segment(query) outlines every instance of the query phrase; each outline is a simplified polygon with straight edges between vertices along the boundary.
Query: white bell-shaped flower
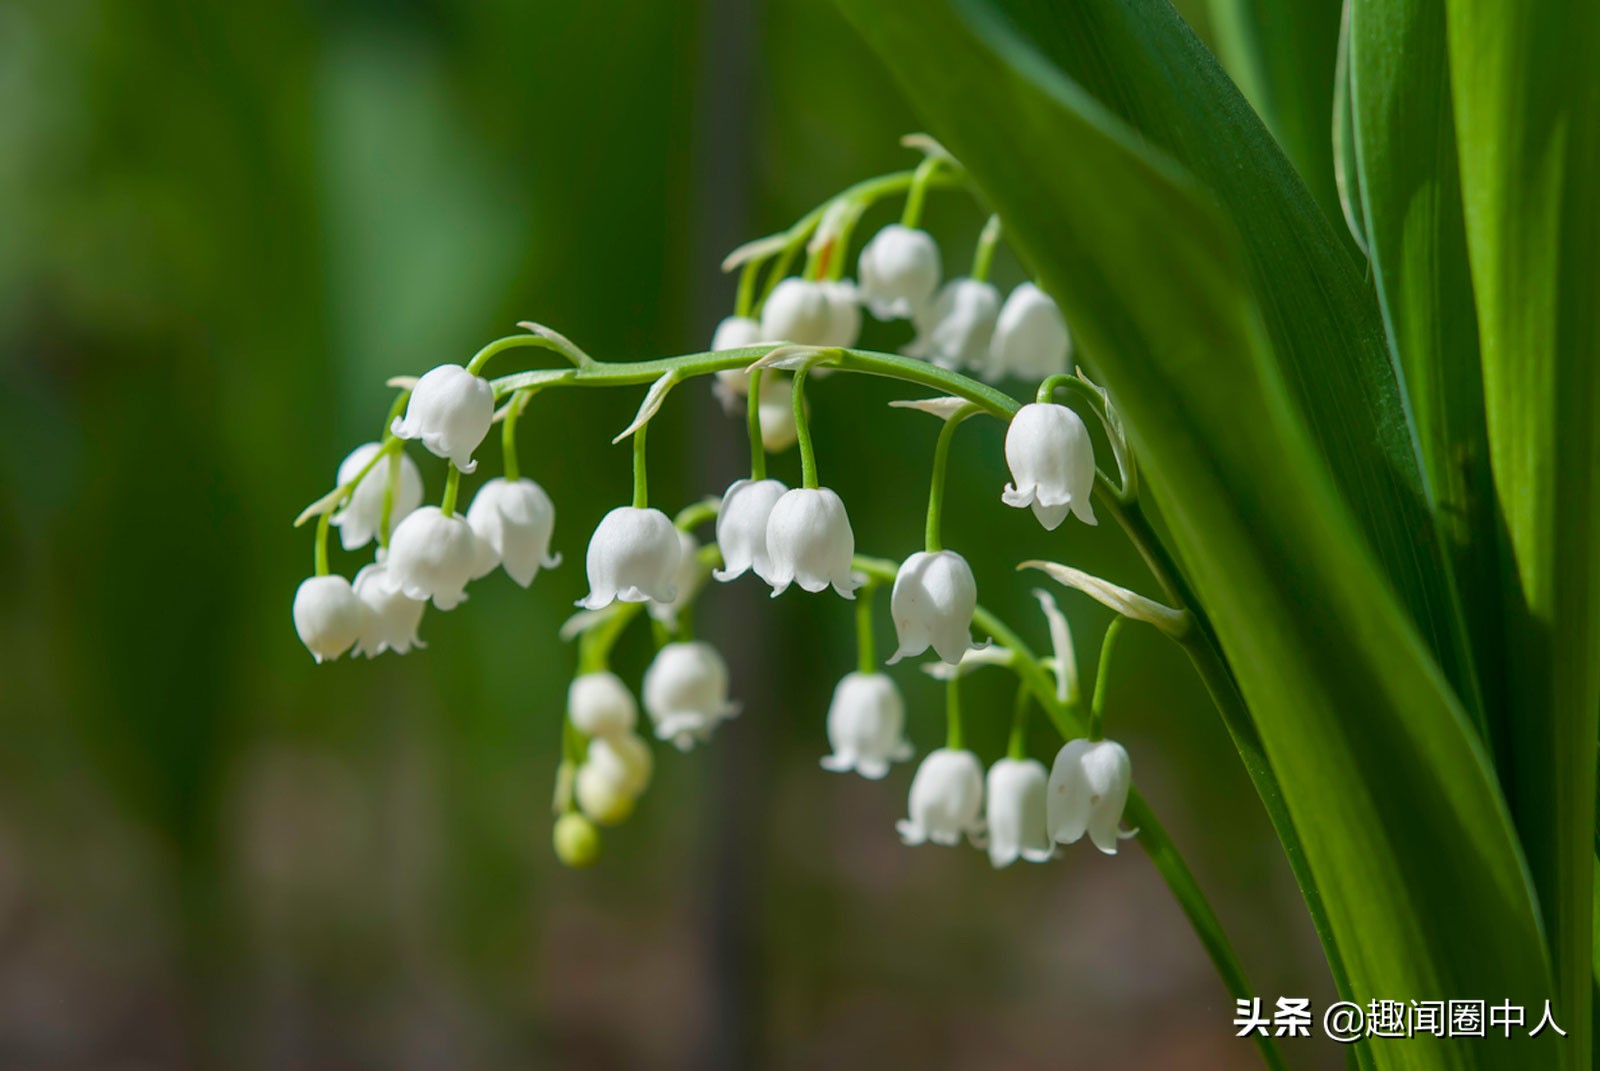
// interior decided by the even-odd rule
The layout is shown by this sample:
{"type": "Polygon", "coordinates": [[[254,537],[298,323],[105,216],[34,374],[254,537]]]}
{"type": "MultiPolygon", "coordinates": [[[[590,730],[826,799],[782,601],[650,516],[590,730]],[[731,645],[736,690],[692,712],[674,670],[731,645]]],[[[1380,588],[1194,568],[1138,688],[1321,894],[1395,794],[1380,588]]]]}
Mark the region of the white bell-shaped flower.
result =
{"type": "Polygon", "coordinates": [[[789,377],[774,374],[770,371],[762,377],[758,412],[763,448],[770,453],[781,453],[794,445],[799,437],[793,407],[793,384],[789,377]]]}
{"type": "Polygon", "coordinates": [[[460,365],[446,364],[433,369],[421,377],[412,391],[404,417],[395,419],[391,431],[402,439],[421,440],[426,448],[437,456],[449,459],[462,473],[472,473],[477,466],[471,455],[487,435],[493,419],[494,395],[488,380],[468,372],[460,365]]]}
{"type": "Polygon", "coordinates": [[[617,675],[608,671],[579,674],[569,685],[567,700],[568,717],[574,728],[586,737],[601,738],[630,733],[636,727],[638,716],[637,705],[631,692],[617,675]]]}
{"type": "Polygon", "coordinates": [[[920,552],[908,557],[897,572],[891,595],[891,614],[900,644],[888,664],[921,654],[931,645],[942,660],[957,665],[967,650],[975,646],[971,640],[970,627],[977,603],[976,583],[970,567],[962,555],[948,550],[935,552],[920,552]]]}
{"type": "MultiPolygon", "coordinates": [[[[389,479],[391,461],[385,458],[372,467],[354,488],[345,507],[332,517],[330,523],[339,529],[341,544],[345,550],[356,550],[374,539],[382,522],[383,503],[389,479]]],[[[420,472],[412,459],[402,452],[398,456],[399,473],[389,519],[392,527],[421,505],[423,495],[423,486],[420,472]]],[[[370,442],[356,447],[339,465],[336,483],[341,486],[354,479],[381,448],[380,443],[370,442]]]]}
{"type": "MultiPolygon", "coordinates": [[[[856,286],[848,280],[827,281],[821,284],[829,306],[829,327],[824,344],[844,348],[853,348],[858,341],[862,323],[859,295],[856,286]]],[[[828,369],[820,368],[814,370],[813,374],[824,374],[828,369]]]]}
{"type": "Polygon", "coordinates": [[[577,771],[573,784],[574,798],[580,810],[597,825],[614,826],[626,820],[633,812],[637,798],[635,794],[628,791],[626,782],[615,768],[586,761],[577,771]]]}
{"type": "Polygon", "coordinates": [[[669,602],[652,602],[647,605],[647,610],[651,617],[671,628],[677,628],[679,612],[693,600],[704,577],[699,559],[700,544],[691,533],[679,530],[678,535],[680,551],[678,566],[672,580],[676,596],[669,602]]]}
{"type": "Polygon", "coordinates": [[[646,672],[643,682],[644,705],[654,724],[657,739],[669,740],[680,750],[687,751],[698,741],[707,740],[718,723],[739,713],[739,705],[728,699],[729,673],[723,657],[711,645],[698,641],[668,643],[659,650],[646,672]]]}
{"type": "Polygon", "coordinates": [[[318,663],[335,660],[352,647],[361,636],[365,613],[362,603],[345,577],[335,575],[309,577],[299,585],[294,598],[292,611],[297,634],[318,663]]]}
{"type": "Polygon", "coordinates": [[[832,754],[820,759],[823,769],[835,772],[855,772],[866,778],[876,780],[886,775],[892,762],[904,761],[912,756],[912,748],[904,733],[904,704],[898,689],[890,677],[883,673],[858,671],[847,674],[836,686],[827,714],[826,727],[832,754]]]}
{"type": "Polygon", "coordinates": [[[990,347],[986,377],[992,381],[1007,375],[1029,380],[1038,380],[1067,371],[1071,345],[1067,324],[1054,300],[1032,283],[1023,283],[1013,290],[999,313],[990,347]]]}
{"type": "MultiPolygon", "coordinates": [[[[719,323],[714,333],[710,349],[714,351],[737,349],[755,345],[762,341],[761,324],[757,319],[745,316],[728,316],[719,323]]],[[[731,413],[738,411],[740,400],[747,396],[749,385],[749,373],[743,368],[719,370],[715,375],[714,392],[726,410],[731,413]]]]}
{"type": "Polygon", "coordinates": [[[653,773],[653,757],[648,744],[635,733],[628,732],[594,739],[589,742],[584,765],[599,768],[611,779],[617,782],[623,791],[635,797],[643,793],[648,786],[653,773]]]}
{"type": "Polygon", "coordinates": [[[422,648],[426,646],[416,635],[427,603],[409,597],[393,588],[386,578],[388,567],[385,560],[364,566],[356,575],[353,586],[366,611],[363,629],[355,649],[356,653],[372,659],[387,650],[400,654],[407,653],[412,647],[422,648]]]}
{"type": "Polygon", "coordinates": [[[915,846],[928,842],[949,846],[957,845],[964,834],[974,840],[981,838],[983,829],[982,819],[984,775],[977,756],[970,751],[942,748],[931,752],[925,757],[913,778],[909,796],[909,818],[898,822],[896,827],[904,843],[915,846]]]}
{"type": "Polygon", "coordinates": [[[392,590],[417,600],[431,600],[438,609],[448,611],[466,599],[465,586],[472,577],[478,560],[477,542],[472,529],[459,513],[446,517],[437,506],[425,506],[413,512],[397,527],[392,535],[382,582],[392,590]]]}
{"type": "Polygon", "coordinates": [[[986,780],[986,821],[989,858],[996,869],[1008,866],[1020,857],[1030,862],[1045,862],[1054,856],[1055,848],[1049,836],[1047,821],[1047,771],[1038,760],[1003,758],[990,767],[986,780]]]}
{"type": "Polygon", "coordinates": [[[860,298],[876,318],[883,320],[911,318],[929,302],[938,286],[941,275],[940,253],[936,242],[927,232],[897,224],[883,227],[862,249],[858,265],[860,298]]]}
{"type": "Polygon", "coordinates": [[[552,568],[560,564],[561,556],[550,552],[555,514],[553,503],[540,485],[529,479],[494,478],[486,482],[474,496],[466,515],[469,524],[478,540],[478,559],[474,571],[474,578],[485,576],[497,565],[503,565],[507,574],[520,586],[527,589],[541,568],[552,568]]]}
{"type": "Polygon", "coordinates": [[[1096,472],[1092,441],[1083,420],[1070,408],[1050,403],[1033,403],[1023,406],[1010,421],[1003,449],[1014,481],[1002,491],[1003,503],[1018,508],[1031,507],[1037,519],[1048,530],[1055,530],[1070,512],[1086,524],[1096,525],[1091,498],[1096,472]]]}
{"type": "Polygon", "coordinates": [[[601,609],[617,600],[628,602],[669,602],[677,595],[673,583],[681,552],[677,529],[665,514],[653,508],[619,507],[610,511],[602,520],[590,540],[585,564],[591,593],[577,604],[591,610],[601,609]]]}
{"type": "Polygon", "coordinates": [[[823,282],[790,277],[781,281],[768,296],[762,308],[759,334],[764,341],[821,346],[834,344],[831,340],[840,327],[837,295],[823,282]]]}
{"type": "Polygon", "coordinates": [[[798,488],[784,493],[772,508],[767,525],[767,548],[770,572],[765,578],[774,587],[774,597],[795,583],[808,592],[819,592],[830,585],[843,597],[852,599],[860,582],[851,575],[851,562],[855,546],[853,532],[844,505],[836,493],[826,488],[798,488]]]}
{"type": "Polygon", "coordinates": [[[767,550],[767,530],[769,517],[776,503],[790,489],[777,479],[752,480],[740,479],[731,484],[724,494],[716,521],[716,538],[724,565],[712,574],[719,581],[730,581],[751,570],[764,580],[770,581],[770,561],[767,550]]]}
{"type": "Polygon", "coordinates": [[[946,369],[981,368],[986,362],[1000,307],[999,293],[991,284],[968,278],[959,278],[945,284],[932,302],[914,317],[918,333],[914,341],[902,351],[905,355],[926,360],[946,369]]]}
{"type": "Polygon", "coordinates": [[[1067,844],[1075,843],[1087,833],[1097,848],[1105,854],[1116,854],[1118,841],[1136,834],[1119,829],[1131,785],[1131,764],[1126,751],[1121,745],[1109,740],[1076,739],[1065,744],[1057,754],[1048,782],[1048,827],[1051,841],[1067,844]]]}

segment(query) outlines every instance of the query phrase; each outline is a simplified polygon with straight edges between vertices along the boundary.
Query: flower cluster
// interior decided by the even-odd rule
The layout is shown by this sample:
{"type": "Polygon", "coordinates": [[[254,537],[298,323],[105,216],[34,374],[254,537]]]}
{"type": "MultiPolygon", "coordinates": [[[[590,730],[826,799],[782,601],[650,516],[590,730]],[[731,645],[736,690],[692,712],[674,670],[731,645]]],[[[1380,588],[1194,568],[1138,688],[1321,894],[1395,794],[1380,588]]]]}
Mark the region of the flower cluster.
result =
{"type": "MultiPolygon", "coordinates": [[[[638,384],[640,367],[660,369],[638,416],[621,438],[633,438],[634,498],[607,511],[589,537],[584,562],[588,588],[564,634],[578,640],[578,669],[567,692],[554,842],[561,859],[582,866],[599,857],[601,828],[627,820],[651,781],[654,761],[647,735],[687,752],[741,711],[729,696],[731,671],[717,648],[692,634],[692,607],[710,580],[730,584],[749,574],[778,594],[831,592],[857,604],[859,665],[838,683],[827,710],[825,769],[880,780],[913,755],[902,692],[883,667],[932,654],[925,668],[948,681],[946,744],[924,756],[910,782],[907,817],[897,827],[905,844],[982,844],[997,868],[1020,859],[1039,862],[1086,835],[1104,852],[1115,853],[1132,780],[1127,752],[1101,735],[1099,700],[1083,731],[1075,686],[1041,694],[1044,665],[983,613],[976,576],[966,557],[941,542],[945,463],[957,426],[982,412],[1008,421],[1003,454],[1012,478],[996,496],[1054,531],[1069,514],[1094,525],[1091,495],[1102,489],[1088,425],[1054,396],[1063,386],[1084,392],[1113,445],[1127,490],[1126,444],[1103,391],[1067,372],[1071,339],[1058,305],[1033,282],[1021,282],[1006,297],[987,279],[1001,230],[994,219],[985,227],[968,275],[946,280],[938,243],[919,224],[923,195],[938,173],[959,167],[937,152],[915,171],[842,195],[786,233],[737,252],[729,264],[743,269],[736,311],[717,326],[708,354],[622,366],[597,361],[548,328],[492,343],[464,365],[444,364],[404,387],[380,440],[358,446],[338,467],[336,488],[304,515],[319,518],[316,571],[296,592],[292,615],[301,640],[320,663],[353,650],[368,657],[415,648],[426,607],[448,612],[467,598],[467,585],[499,567],[522,588],[561,560],[552,550],[556,506],[542,488],[517,472],[514,433],[523,409],[537,391],[569,386],[638,384]],[[952,396],[907,403],[943,419],[934,453],[924,546],[897,563],[860,557],[845,501],[820,480],[811,441],[807,384],[840,369],[947,382],[952,396]],[[751,470],[719,495],[672,516],[649,503],[645,440],[650,421],[678,381],[708,375],[725,406],[747,416],[751,470]],[[1009,753],[987,768],[963,742],[958,681],[981,664],[1010,667],[1021,682],[1009,753]],[[657,648],[635,691],[609,667],[612,644],[639,617],[649,617],[657,648]],[[908,321],[916,335],[900,352],[938,367],[909,377],[905,360],[857,350],[866,312],[879,321],[908,321]],[[906,212],[863,244],[854,281],[843,276],[852,230],[873,196],[905,190],[906,212]],[[561,353],[572,369],[537,369],[491,381],[481,373],[489,357],[518,345],[561,353]],[[483,481],[463,513],[455,509],[462,477],[477,471],[477,452],[497,420],[504,436],[505,474],[483,481]],[[1028,708],[1042,703],[1066,738],[1050,770],[1026,753],[1028,708]],[[403,447],[413,440],[447,464],[446,490],[437,505],[423,503],[422,475],[403,447]],[[897,648],[880,663],[872,638],[872,603],[886,586],[897,648]],[[335,527],[344,551],[378,548],[351,582],[329,570],[327,540],[335,527]],[[1040,381],[1033,402],[1021,405],[961,374],[1040,381]],[[767,455],[798,446],[798,486],[767,475],[767,455]],[[714,541],[702,547],[694,530],[714,520],[714,541]],[[787,269],[803,247],[807,262],[797,275],[787,269]],[[650,733],[640,732],[641,702],[650,733]]],[[[1058,681],[1077,676],[1064,618],[1044,596],[1058,681]]]]}

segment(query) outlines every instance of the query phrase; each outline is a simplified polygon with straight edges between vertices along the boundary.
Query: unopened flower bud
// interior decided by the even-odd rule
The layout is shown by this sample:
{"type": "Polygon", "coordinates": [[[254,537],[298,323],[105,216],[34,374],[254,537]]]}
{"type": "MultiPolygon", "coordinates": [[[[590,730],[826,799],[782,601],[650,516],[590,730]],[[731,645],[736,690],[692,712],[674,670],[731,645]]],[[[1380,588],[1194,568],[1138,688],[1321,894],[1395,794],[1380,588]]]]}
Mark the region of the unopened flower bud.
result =
{"type": "Polygon", "coordinates": [[[999,314],[990,347],[986,377],[992,381],[1007,375],[1029,380],[1038,380],[1067,371],[1071,347],[1067,325],[1055,301],[1032,283],[1023,283],[1011,292],[999,314]]]}
{"type": "Polygon", "coordinates": [[[364,621],[364,609],[347,578],[336,575],[307,577],[298,587],[293,603],[293,618],[298,635],[318,663],[338,658],[360,639],[364,621]]]}
{"type": "Polygon", "coordinates": [[[941,270],[939,250],[933,238],[924,231],[893,223],[879,231],[861,251],[858,267],[861,300],[879,320],[911,318],[930,300],[940,280],[941,270]]]}
{"type": "Polygon", "coordinates": [[[573,727],[585,736],[599,738],[632,732],[637,722],[637,707],[633,695],[619,677],[607,671],[578,675],[569,686],[567,700],[568,715],[573,727]]]}
{"type": "Polygon", "coordinates": [[[631,731],[590,740],[585,764],[602,770],[619,784],[623,791],[636,798],[646,790],[653,773],[653,757],[647,742],[631,731]]]}
{"type": "Polygon", "coordinates": [[[446,364],[433,369],[421,377],[414,388],[404,418],[395,418],[391,432],[402,439],[421,440],[426,448],[437,456],[448,459],[463,473],[472,473],[477,466],[470,456],[487,435],[493,419],[494,391],[487,380],[468,372],[460,365],[446,364]]]}
{"type": "Polygon", "coordinates": [[[612,769],[585,762],[578,770],[574,783],[574,797],[583,814],[599,826],[613,826],[621,824],[632,814],[636,801],[635,795],[627,791],[625,782],[612,769]]]}
{"type": "Polygon", "coordinates": [[[554,850],[558,858],[564,865],[574,868],[585,868],[593,865],[600,859],[602,848],[602,839],[598,830],[584,815],[574,812],[570,812],[560,816],[555,822],[552,837],[554,850]]]}
{"type": "Polygon", "coordinates": [[[793,391],[792,380],[788,377],[769,373],[762,378],[758,412],[763,448],[770,453],[781,453],[794,445],[799,437],[793,407],[793,391]]]}

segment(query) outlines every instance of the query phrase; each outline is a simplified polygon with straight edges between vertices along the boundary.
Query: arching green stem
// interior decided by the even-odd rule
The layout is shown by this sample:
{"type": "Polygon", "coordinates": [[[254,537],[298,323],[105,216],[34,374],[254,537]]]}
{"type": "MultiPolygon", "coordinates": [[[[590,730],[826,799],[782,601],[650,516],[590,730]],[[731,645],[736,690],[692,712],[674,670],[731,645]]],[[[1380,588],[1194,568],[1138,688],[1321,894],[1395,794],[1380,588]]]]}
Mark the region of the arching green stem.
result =
{"type": "Polygon", "coordinates": [[[751,461],[751,481],[758,481],[766,478],[766,453],[761,429],[760,410],[760,391],[764,373],[762,369],[756,369],[749,373],[747,403],[747,431],[749,442],[751,461]]]}
{"type": "Polygon", "coordinates": [[[1091,706],[1088,733],[1089,740],[1098,741],[1103,739],[1104,705],[1108,689],[1109,667],[1116,642],[1128,618],[1118,615],[1109,624],[1103,636],[1091,706]]]}
{"type": "Polygon", "coordinates": [[[947,418],[936,441],[925,527],[925,551],[932,553],[942,550],[941,537],[942,511],[950,446],[956,427],[968,417],[979,411],[976,406],[964,406],[947,418]]]}
{"type": "Polygon", "coordinates": [[[502,420],[502,443],[503,465],[505,477],[508,481],[515,481],[521,478],[516,446],[516,430],[519,419],[534,391],[533,387],[513,394],[502,420]]]}
{"type": "Polygon", "coordinates": [[[991,215],[985,225],[975,246],[973,263],[970,273],[971,278],[980,282],[988,281],[996,249],[1002,234],[1002,227],[999,215],[991,215]]]}
{"type": "Polygon", "coordinates": [[[951,675],[946,685],[947,721],[947,729],[946,748],[953,750],[960,750],[964,748],[964,739],[960,701],[960,673],[951,675]]]}
{"type": "Polygon", "coordinates": [[[328,550],[328,540],[331,517],[331,513],[323,513],[319,519],[315,537],[314,556],[314,574],[319,577],[329,575],[330,569],[328,550]]]}
{"type": "Polygon", "coordinates": [[[454,515],[459,489],[461,471],[452,463],[447,462],[447,481],[445,491],[439,509],[446,518],[454,515]]]}
{"type": "Polygon", "coordinates": [[[646,455],[646,446],[648,422],[638,427],[633,434],[632,448],[633,464],[633,479],[632,508],[643,509],[648,507],[648,485],[646,455]]]}
{"type": "Polygon", "coordinates": [[[936,154],[929,154],[919,165],[913,173],[900,223],[907,228],[915,228],[919,226],[924,207],[928,185],[934,176],[949,162],[947,158],[936,154]]]}
{"type": "Polygon", "coordinates": [[[400,455],[398,451],[388,453],[388,470],[386,474],[377,538],[380,548],[387,548],[391,532],[391,523],[401,470],[400,455]]]}
{"type": "Polygon", "coordinates": [[[755,285],[763,260],[754,258],[745,263],[741,268],[735,299],[735,316],[750,317],[754,312],[755,285]]]}
{"type": "Polygon", "coordinates": [[[819,485],[814,450],[804,399],[804,386],[807,375],[807,369],[803,367],[794,374],[792,389],[792,404],[798,445],[802,466],[802,487],[815,490],[819,485]]]}
{"type": "Polygon", "coordinates": [[[1012,722],[1008,740],[1007,756],[1015,761],[1027,758],[1027,750],[1026,746],[1028,715],[1032,699],[1027,683],[1019,678],[1018,686],[1014,702],[1012,722]]]}
{"type": "Polygon", "coordinates": [[[873,602],[878,585],[876,581],[870,580],[857,592],[855,612],[858,653],[857,670],[865,675],[878,671],[874,628],[874,612],[873,602]]]}

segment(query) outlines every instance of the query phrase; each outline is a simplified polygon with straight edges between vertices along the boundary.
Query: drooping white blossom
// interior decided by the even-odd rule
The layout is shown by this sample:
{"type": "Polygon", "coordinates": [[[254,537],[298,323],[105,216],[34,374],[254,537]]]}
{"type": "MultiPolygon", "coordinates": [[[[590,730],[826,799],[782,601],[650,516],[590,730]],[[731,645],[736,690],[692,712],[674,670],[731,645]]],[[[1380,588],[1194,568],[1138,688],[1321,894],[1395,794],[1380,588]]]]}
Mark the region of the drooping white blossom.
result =
{"type": "Polygon", "coordinates": [[[1000,305],[999,293],[991,284],[968,278],[957,278],[945,284],[931,303],[924,307],[915,318],[917,337],[903,351],[905,355],[926,360],[946,369],[981,369],[986,363],[1000,305]]]}
{"type": "MultiPolygon", "coordinates": [[[[346,505],[330,519],[331,525],[339,529],[341,544],[345,550],[357,550],[375,538],[382,523],[383,504],[390,477],[390,465],[397,464],[399,470],[392,501],[389,521],[392,527],[421,505],[423,494],[421,475],[414,461],[402,451],[395,459],[380,459],[356,485],[346,505]]],[[[369,442],[356,447],[339,465],[336,483],[341,486],[350,482],[370,463],[382,447],[379,443],[369,442]]]]}
{"type": "Polygon", "coordinates": [[[653,773],[653,757],[647,742],[632,731],[597,738],[589,742],[585,765],[598,768],[617,783],[624,792],[636,797],[645,792],[653,773]]]}
{"type": "Polygon", "coordinates": [[[1047,530],[1054,530],[1070,512],[1089,526],[1097,523],[1090,501],[1096,473],[1092,441],[1083,420],[1069,407],[1048,403],[1033,403],[1023,406],[1011,420],[1003,449],[1014,480],[1001,493],[1005,504],[1018,508],[1032,508],[1036,517],[1047,530]]]}
{"type": "Polygon", "coordinates": [[[364,622],[364,609],[347,578],[336,575],[307,577],[299,586],[294,597],[292,611],[297,634],[318,663],[335,660],[352,647],[360,637],[364,622]]]}
{"type": "Polygon", "coordinates": [[[590,539],[585,566],[591,591],[578,605],[593,610],[601,609],[617,600],[628,602],[671,602],[676,593],[673,583],[681,552],[677,529],[663,512],[649,508],[619,507],[610,511],[602,520],[590,539]]]}
{"type": "Polygon", "coordinates": [[[555,518],[554,504],[540,485],[529,479],[494,478],[486,482],[475,494],[465,516],[478,541],[478,559],[474,571],[475,578],[487,575],[497,565],[503,565],[507,574],[521,587],[528,588],[540,569],[558,566],[562,557],[549,551],[555,518]]]}
{"type": "Polygon", "coordinates": [[[472,473],[477,466],[471,455],[487,434],[493,420],[494,394],[488,380],[468,372],[461,365],[447,364],[434,368],[422,376],[413,389],[404,417],[395,419],[391,431],[402,439],[420,440],[429,451],[442,458],[449,459],[462,473],[472,473]]]}
{"type": "Polygon", "coordinates": [[[862,303],[880,320],[912,318],[930,300],[939,283],[941,268],[938,246],[928,232],[896,224],[883,227],[862,249],[858,264],[859,290],[862,303]]]}
{"type": "Polygon", "coordinates": [[[854,554],[854,536],[844,505],[835,492],[826,488],[788,490],[773,507],[767,523],[767,546],[770,574],[765,578],[774,587],[774,597],[795,583],[808,592],[818,592],[831,585],[839,595],[851,599],[860,583],[851,573],[851,560],[854,554]]]}
{"type": "Polygon", "coordinates": [[[781,281],[767,297],[762,309],[759,332],[763,341],[822,346],[836,344],[831,340],[840,329],[839,295],[829,289],[828,283],[791,277],[781,281]]]}
{"type": "Polygon", "coordinates": [[[647,611],[654,619],[672,628],[677,628],[679,612],[692,602],[704,577],[699,559],[700,545],[693,535],[680,529],[678,535],[680,550],[678,566],[672,580],[676,596],[669,602],[652,602],[647,605],[647,611]]]}
{"type": "Polygon", "coordinates": [[[762,377],[758,407],[758,415],[763,448],[770,453],[781,453],[794,445],[799,436],[793,406],[793,383],[789,377],[769,372],[762,377]]]}
{"type": "Polygon", "coordinates": [[[718,723],[739,713],[739,706],[728,698],[729,675],[726,663],[716,649],[701,641],[668,643],[659,650],[646,672],[643,683],[644,705],[654,724],[657,738],[671,741],[679,750],[688,751],[696,742],[707,740],[718,723]]]}
{"type": "Polygon", "coordinates": [[[964,835],[975,840],[982,836],[984,775],[977,756],[970,751],[941,748],[928,753],[913,778],[909,796],[909,818],[897,822],[897,829],[904,843],[915,846],[928,842],[948,846],[957,845],[964,835]]]}
{"type": "Polygon", "coordinates": [[[631,733],[637,723],[638,713],[633,694],[616,674],[606,671],[579,674],[569,685],[567,700],[568,717],[574,728],[586,737],[601,738],[631,733]]]}
{"type": "Polygon", "coordinates": [[[1047,819],[1047,773],[1043,764],[1033,759],[1015,759],[1007,757],[990,766],[986,780],[986,821],[989,857],[994,868],[1003,868],[1021,858],[1031,862],[1045,862],[1054,856],[1055,849],[1049,835],[1047,819]]]}
{"type": "Polygon", "coordinates": [[[776,503],[789,490],[785,484],[775,479],[752,480],[740,479],[731,484],[724,494],[716,521],[716,539],[724,564],[712,574],[719,581],[730,581],[751,570],[764,580],[770,581],[770,561],[767,550],[767,530],[769,517],[776,503]]]}
{"type": "Polygon", "coordinates": [[[1071,348],[1070,335],[1065,321],[1055,301],[1033,284],[1025,282],[1013,290],[1000,311],[994,330],[985,377],[992,381],[1007,375],[1030,380],[1038,380],[1067,371],[1071,348]]]}
{"type": "Polygon", "coordinates": [[[969,565],[961,554],[947,550],[934,552],[919,552],[908,557],[897,572],[891,595],[891,614],[900,644],[889,664],[921,654],[931,646],[945,663],[957,664],[972,646],[970,627],[977,603],[976,583],[969,565]]]}
{"type": "Polygon", "coordinates": [[[624,780],[614,768],[586,762],[578,768],[573,784],[574,798],[580,810],[597,825],[608,826],[618,825],[630,816],[636,803],[636,795],[628,791],[624,780]]]}
{"type": "Polygon", "coordinates": [[[425,506],[411,513],[392,534],[382,582],[390,589],[417,600],[430,601],[440,610],[450,610],[466,599],[465,586],[472,576],[478,560],[476,539],[470,526],[460,514],[444,515],[438,506],[425,506]]]}
{"type": "Polygon", "coordinates": [[[366,610],[362,633],[355,647],[355,653],[372,658],[388,650],[402,655],[414,647],[421,648],[426,646],[416,635],[427,603],[409,597],[392,587],[388,581],[386,560],[364,566],[356,575],[353,588],[366,610]]]}
{"type": "MultiPolygon", "coordinates": [[[[821,283],[829,310],[829,326],[823,344],[845,348],[853,348],[858,341],[862,323],[859,294],[855,285],[847,280],[835,280],[821,283]]],[[[817,374],[825,373],[826,369],[820,368],[815,370],[817,374]]]]}
{"type": "Polygon", "coordinates": [[[835,688],[827,714],[826,729],[832,753],[820,760],[823,768],[835,772],[855,772],[866,778],[876,780],[886,775],[892,762],[903,761],[911,757],[912,749],[904,734],[904,704],[898,689],[890,677],[883,673],[858,671],[847,674],[835,688]]]}
{"type": "Polygon", "coordinates": [[[1111,740],[1092,741],[1080,738],[1068,742],[1058,752],[1048,781],[1048,827],[1051,841],[1071,845],[1087,833],[1097,848],[1105,854],[1116,854],[1118,841],[1136,834],[1119,829],[1131,785],[1131,765],[1126,749],[1111,740]]]}

